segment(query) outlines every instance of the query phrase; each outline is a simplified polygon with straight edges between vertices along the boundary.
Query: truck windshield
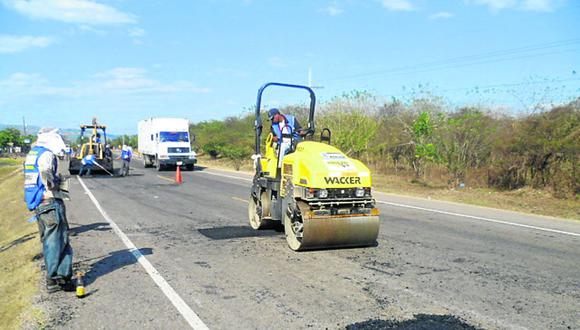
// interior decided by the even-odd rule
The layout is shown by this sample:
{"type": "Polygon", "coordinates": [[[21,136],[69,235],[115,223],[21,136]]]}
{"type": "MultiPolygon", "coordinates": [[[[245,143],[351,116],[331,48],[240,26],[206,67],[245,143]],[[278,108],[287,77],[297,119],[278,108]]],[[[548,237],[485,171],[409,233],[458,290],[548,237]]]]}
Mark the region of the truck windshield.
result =
{"type": "Polygon", "coordinates": [[[188,132],[160,132],[159,137],[160,142],[189,142],[189,139],[188,132]]]}

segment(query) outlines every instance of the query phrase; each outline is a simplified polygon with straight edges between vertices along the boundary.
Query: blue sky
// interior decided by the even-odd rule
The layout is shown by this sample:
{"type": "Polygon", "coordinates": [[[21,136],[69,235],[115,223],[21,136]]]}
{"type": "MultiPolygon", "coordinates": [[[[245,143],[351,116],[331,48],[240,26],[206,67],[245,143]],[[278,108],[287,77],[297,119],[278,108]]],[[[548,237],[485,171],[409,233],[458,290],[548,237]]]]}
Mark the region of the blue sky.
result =
{"type": "MultiPolygon", "coordinates": [[[[198,121],[240,114],[254,103],[257,89],[268,80],[307,84],[310,67],[314,85],[325,87],[316,91],[321,101],[351,90],[366,90],[386,99],[393,97],[408,98],[420,84],[454,104],[481,103],[515,110],[537,100],[560,102],[580,94],[580,2],[571,0],[340,0],[333,1],[199,0],[186,1],[100,0],[0,0],[0,123],[20,123],[23,115],[33,125],[73,128],[97,115],[115,133],[135,133],[137,120],[153,116],[179,116],[198,121]],[[553,89],[548,96],[542,94],[546,87],[553,89]],[[476,94],[476,89],[494,91],[476,94]]],[[[272,106],[298,102],[303,95],[276,91],[267,96],[272,106]]]]}

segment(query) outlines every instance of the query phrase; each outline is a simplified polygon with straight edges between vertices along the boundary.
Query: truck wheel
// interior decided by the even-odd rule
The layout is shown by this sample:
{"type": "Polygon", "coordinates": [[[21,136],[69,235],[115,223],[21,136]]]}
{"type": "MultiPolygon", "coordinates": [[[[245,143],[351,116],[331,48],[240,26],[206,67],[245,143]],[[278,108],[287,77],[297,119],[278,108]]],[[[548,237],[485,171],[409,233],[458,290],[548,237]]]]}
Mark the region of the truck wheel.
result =
{"type": "Polygon", "coordinates": [[[143,165],[145,168],[149,168],[153,166],[153,162],[152,161],[151,156],[143,154],[143,165]]]}

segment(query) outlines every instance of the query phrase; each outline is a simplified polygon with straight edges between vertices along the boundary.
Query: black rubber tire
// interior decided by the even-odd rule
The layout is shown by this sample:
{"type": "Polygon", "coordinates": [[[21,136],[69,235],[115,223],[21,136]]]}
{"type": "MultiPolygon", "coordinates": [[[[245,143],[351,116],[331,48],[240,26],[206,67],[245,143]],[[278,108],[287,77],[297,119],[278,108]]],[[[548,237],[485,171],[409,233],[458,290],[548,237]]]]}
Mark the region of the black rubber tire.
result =
{"type": "Polygon", "coordinates": [[[267,194],[264,192],[262,192],[261,197],[264,200],[260,201],[254,200],[253,196],[250,196],[249,201],[248,211],[249,219],[250,224],[253,229],[258,230],[270,228],[273,225],[271,220],[264,219],[265,214],[266,215],[270,216],[262,210],[259,215],[257,211],[258,202],[264,207],[269,208],[269,201],[266,200],[267,194]]]}
{"type": "Polygon", "coordinates": [[[158,158],[156,156],[155,162],[155,166],[157,171],[161,171],[163,168],[163,167],[160,162],[158,158]]]}
{"type": "Polygon", "coordinates": [[[283,219],[282,221],[284,225],[285,232],[287,243],[291,250],[298,251],[302,250],[302,242],[301,238],[297,237],[293,229],[292,222],[292,221],[286,211],[287,210],[283,210],[283,219]]]}

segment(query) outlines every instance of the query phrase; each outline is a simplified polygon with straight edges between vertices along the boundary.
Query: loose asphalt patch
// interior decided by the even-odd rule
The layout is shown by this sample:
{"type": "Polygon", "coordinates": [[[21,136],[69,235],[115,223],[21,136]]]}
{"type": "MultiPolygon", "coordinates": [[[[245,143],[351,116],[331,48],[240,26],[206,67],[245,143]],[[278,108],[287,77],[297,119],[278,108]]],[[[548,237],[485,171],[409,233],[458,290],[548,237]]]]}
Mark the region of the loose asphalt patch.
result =
{"type": "Polygon", "coordinates": [[[413,319],[411,319],[402,321],[373,319],[348,325],[345,329],[350,330],[369,330],[386,329],[409,330],[476,330],[481,329],[468,324],[457,316],[448,315],[416,314],[413,319]]]}

